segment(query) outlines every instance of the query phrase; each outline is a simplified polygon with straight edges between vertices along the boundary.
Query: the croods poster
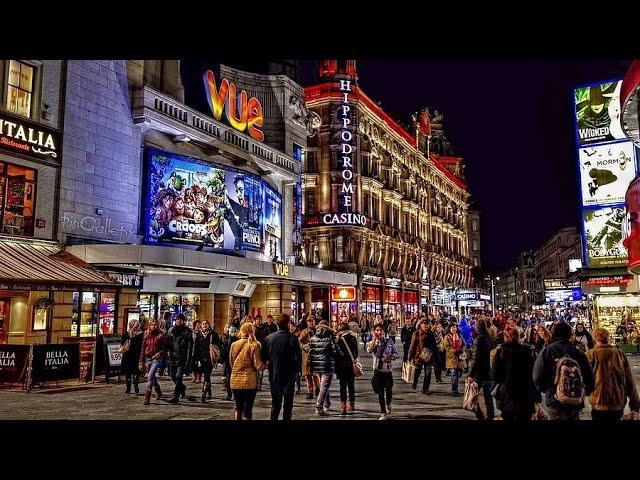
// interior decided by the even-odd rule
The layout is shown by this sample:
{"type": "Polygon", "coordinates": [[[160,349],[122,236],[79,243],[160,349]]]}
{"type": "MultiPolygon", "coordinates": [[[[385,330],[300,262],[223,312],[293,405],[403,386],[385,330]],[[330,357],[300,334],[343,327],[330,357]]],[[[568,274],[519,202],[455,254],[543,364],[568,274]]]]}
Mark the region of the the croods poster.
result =
{"type": "MultiPolygon", "coordinates": [[[[206,163],[195,159],[157,150],[146,150],[147,185],[145,238],[148,243],[182,242],[206,245],[218,249],[264,251],[269,249],[265,231],[265,190],[269,188],[269,198],[276,198],[279,206],[281,202],[280,196],[261,179],[255,175],[226,167],[206,163]]],[[[269,222],[273,223],[277,218],[277,225],[281,225],[281,207],[275,212],[269,211],[269,222]]]]}

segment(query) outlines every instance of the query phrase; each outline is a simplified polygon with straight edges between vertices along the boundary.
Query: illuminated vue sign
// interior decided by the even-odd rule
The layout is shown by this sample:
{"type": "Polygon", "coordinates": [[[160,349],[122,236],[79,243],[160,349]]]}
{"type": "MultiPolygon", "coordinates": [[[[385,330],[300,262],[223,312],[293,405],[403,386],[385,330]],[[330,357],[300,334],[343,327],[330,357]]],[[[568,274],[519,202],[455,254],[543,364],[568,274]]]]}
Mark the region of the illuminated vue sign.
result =
{"type": "Polygon", "coordinates": [[[614,81],[584,86],[575,90],[575,105],[578,139],[580,145],[604,142],[627,138],[622,129],[620,118],[620,95],[621,81],[614,81]]]}
{"type": "Polygon", "coordinates": [[[281,195],[258,176],[224,166],[206,163],[195,159],[157,150],[146,150],[146,190],[144,234],[147,243],[172,243],[203,244],[215,249],[258,251],[271,260],[280,260],[282,206],[281,195]]]}
{"type": "Polygon", "coordinates": [[[12,116],[4,112],[0,113],[0,149],[15,153],[20,153],[41,159],[54,159],[59,157],[61,153],[61,136],[60,132],[20,118],[12,116]]]}
{"type": "Polygon", "coordinates": [[[220,88],[216,88],[216,81],[214,73],[209,69],[204,75],[205,90],[208,104],[216,120],[220,120],[224,111],[228,122],[235,129],[241,132],[247,131],[251,137],[260,142],[264,141],[264,133],[260,129],[263,125],[264,121],[263,108],[261,102],[255,97],[248,98],[247,92],[242,89],[238,96],[235,84],[223,78],[220,84],[220,88]]]}

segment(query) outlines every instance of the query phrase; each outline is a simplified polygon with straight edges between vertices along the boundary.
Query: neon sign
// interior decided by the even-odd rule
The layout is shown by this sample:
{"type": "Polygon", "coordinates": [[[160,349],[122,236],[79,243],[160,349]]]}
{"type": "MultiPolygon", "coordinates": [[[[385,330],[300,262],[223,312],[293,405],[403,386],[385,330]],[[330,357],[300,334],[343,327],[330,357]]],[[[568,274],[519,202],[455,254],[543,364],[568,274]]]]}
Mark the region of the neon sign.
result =
{"type": "Polygon", "coordinates": [[[238,96],[235,84],[223,78],[220,84],[220,88],[217,90],[215,75],[211,70],[207,70],[204,75],[205,91],[207,96],[207,100],[215,119],[220,120],[224,111],[230,125],[235,129],[241,132],[247,130],[250,136],[261,143],[264,139],[264,134],[259,127],[262,127],[264,122],[263,107],[258,99],[254,97],[248,98],[248,94],[245,90],[241,90],[238,96]]]}

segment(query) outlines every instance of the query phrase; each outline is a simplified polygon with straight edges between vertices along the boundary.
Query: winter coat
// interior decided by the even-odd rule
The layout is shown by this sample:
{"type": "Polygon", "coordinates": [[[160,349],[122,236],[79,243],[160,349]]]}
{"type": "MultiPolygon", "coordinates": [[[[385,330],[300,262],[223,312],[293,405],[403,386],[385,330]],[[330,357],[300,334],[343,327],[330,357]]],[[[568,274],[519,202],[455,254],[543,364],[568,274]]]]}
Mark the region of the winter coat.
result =
{"type": "Polygon", "coordinates": [[[413,337],[413,333],[417,330],[413,325],[409,326],[410,325],[404,325],[401,330],[400,339],[402,344],[405,349],[408,349],[413,337]]]}
{"type": "Polygon", "coordinates": [[[138,368],[143,339],[144,336],[142,332],[132,338],[129,335],[128,331],[122,336],[121,343],[121,347],[128,340],[130,340],[128,351],[122,354],[121,365],[121,370],[123,374],[134,374],[139,372],[138,368]]]}
{"type": "Polygon", "coordinates": [[[194,344],[192,332],[189,328],[183,325],[182,327],[175,325],[168,330],[167,337],[167,349],[169,356],[169,360],[172,366],[177,367],[187,367],[191,365],[191,360],[193,353],[193,346],[194,344]]]}
{"type": "Polygon", "coordinates": [[[268,363],[270,385],[276,387],[284,387],[295,382],[297,377],[297,373],[301,371],[301,366],[302,354],[298,339],[294,334],[286,330],[280,329],[275,333],[271,334],[266,337],[262,346],[261,356],[264,363],[268,363]]]}
{"type": "Polygon", "coordinates": [[[389,340],[384,340],[380,341],[374,337],[367,345],[367,352],[373,353],[372,366],[375,372],[384,372],[388,373],[392,372],[392,362],[399,357],[399,353],[393,342],[389,340]],[[384,351],[382,350],[384,345],[384,351]]]}
{"type": "Polygon", "coordinates": [[[472,361],[469,376],[475,380],[479,384],[483,382],[491,381],[490,354],[493,344],[493,342],[489,334],[478,334],[474,340],[472,352],[472,361]]]}
{"type": "Polygon", "coordinates": [[[514,414],[525,416],[531,416],[535,410],[536,392],[532,378],[533,364],[532,348],[521,344],[505,343],[497,353],[492,369],[492,378],[497,387],[496,396],[496,406],[504,413],[514,414]]]}
{"type": "Polygon", "coordinates": [[[457,351],[453,345],[453,336],[448,332],[444,337],[444,341],[446,356],[445,368],[450,369],[460,369],[464,368],[464,362],[460,360],[459,356],[463,353],[464,343],[462,338],[459,334],[460,342],[461,342],[460,347],[457,351]]]}
{"type": "Polygon", "coordinates": [[[311,368],[309,360],[310,340],[315,333],[315,328],[310,328],[308,327],[301,331],[299,338],[299,342],[302,350],[302,357],[301,376],[308,376],[312,375],[311,368]]]}
{"type": "Polygon", "coordinates": [[[210,351],[210,346],[215,345],[221,350],[221,341],[219,336],[214,330],[209,330],[206,335],[201,332],[198,332],[194,345],[193,360],[194,365],[198,360],[201,364],[210,368],[213,367],[210,351]]]}
{"type": "Polygon", "coordinates": [[[167,339],[166,334],[159,329],[152,332],[148,330],[144,335],[141,349],[139,362],[144,363],[148,357],[154,360],[166,357],[167,345],[167,339]]]}
{"type": "Polygon", "coordinates": [[[223,372],[223,376],[228,378],[230,376],[231,372],[230,355],[232,344],[238,340],[238,336],[229,336],[228,334],[223,336],[221,343],[220,351],[221,355],[221,362],[224,366],[223,372]]]}
{"type": "Polygon", "coordinates": [[[412,336],[407,358],[415,364],[421,364],[423,363],[419,356],[424,348],[431,350],[432,356],[430,362],[431,364],[437,351],[437,347],[435,337],[432,331],[421,332],[419,328],[412,336]]]}
{"type": "Polygon", "coordinates": [[[589,398],[592,410],[604,411],[624,411],[628,397],[630,410],[637,412],[640,408],[640,401],[638,393],[626,355],[619,349],[610,345],[602,345],[588,351],[586,355],[595,377],[595,386],[589,398]]]}
{"type": "Polygon", "coordinates": [[[353,378],[355,376],[353,370],[353,363],[349,354],[350,351],[355,360],[358,356],[358,342],[356,337],[349,329],[338,333],[336,341],[339,353],[336,358],[335,370],[338,378],[347,379],[353,378]],[[344,337],[344,341],[340,339],[344,337]],[[349,349],[347,352],[347,345],[349,349]]]}
{"type": "MultiPolygon", "coordinates": [[[[589,395],[593,391],[594,385],[594,379],[593,372],[585,354],[576,348],[569,340],[563,339],[559,339],[544,347],[537,357],[535,363],[533,373],[533,377],[535,384],[539,391],[546,393],[546,405],[556,407],[562,405],[555,399],[555,390],[556,360],[561,358],[567,355],[576,361],[580,368],[585,390],[585,395],[589,395]]],[[[581,404],[578,408],[582,408],[585,404],[581,404]]]]}
{"type": "Polygon", "coordinates": [[[459,334],[463,339],[465,345],[471,345],[473,342],[473,329],[469,324],[466,318],[463,317],[460,322],[459,327],[459,334]]]}
{"type": "Polygon", "coordinates": [[[247,339],[240,339],[231,345],[230,358],[231,373],[230,378],[230,384],[232,389],[257,389],[257,371],[263,367],[261,359],[261,343],[252,341],[250,345],[247,339]]]}
{"type": "Polygon", "coordinates": [[[315,374],[326,373],[333,373],[335,370],[335,358],[338,352],[334,337],[334,331],[328,327],[320,326],[316,328],[315,335],[310,340],[309,349],[309,358],[311,371],[315,374]]]}

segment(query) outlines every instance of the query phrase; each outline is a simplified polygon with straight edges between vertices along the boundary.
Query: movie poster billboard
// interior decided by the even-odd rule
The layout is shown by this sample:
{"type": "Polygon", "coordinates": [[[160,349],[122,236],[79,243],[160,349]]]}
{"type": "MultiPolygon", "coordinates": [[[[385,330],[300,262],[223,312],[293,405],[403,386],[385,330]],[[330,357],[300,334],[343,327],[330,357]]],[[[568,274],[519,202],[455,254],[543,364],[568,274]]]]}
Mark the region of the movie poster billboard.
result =
{"type": "MultiPolygon", "coordinates": [[[[270,188],[259,176],[224,166],[206,163],[195,159],[157,150],[148,150],[146,163],[147,175],[145,214],[145,241],[149,243],[181,243],[202,245],[221,250],[247,250],[265,252],[269,247],[265,230],[265,189],[270,188]]],[[[274,197],[281,203],[281,198],[275,190],[270,190],[269,198],[274,197]]],[[[281,208],[277,213],[277,224],[281,225],[281,208]]]]}
{"type": "Polygon", "coordinates": [[[282,236],[282,227],[281,223],[282,215],[282,205],[281,198],[276,191],[269,186],[265,184],[264,188],[265,196],[265,221],[264,225],[265,235],[265,243],[263,252],[266,256],[274,261],[281,261],[280,250],[280,244],[282,236]]]}
{"type": "Polygon", "coordinates": [[[627,251],[624,245],[623,225],[626,215],[624,206],[616,206],[612,207],[606,207],[583,211],[583,222],[585,237],[585,255],[588,267],[597,268],[627,265],[627,251]]]}
{"type": "Polygon", "coordinates": [[[635,148],[631,142],[621,142],[617,143],[594,146],[580,147],[579,152],[580,170],[583,206],[609,205],[623,203],[626,191],[635,176],[636,171],[635,148]]]}
{"type": "Polygon", "coordinates": [[[586,86],[575,89],[575,107],[577,124],[578,140],[579,145],[587,145],[595,143],[611,141],[627,138],[622,130],[620,117],[620,95],[621,81],[613,81],[586,86]]]}

